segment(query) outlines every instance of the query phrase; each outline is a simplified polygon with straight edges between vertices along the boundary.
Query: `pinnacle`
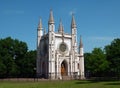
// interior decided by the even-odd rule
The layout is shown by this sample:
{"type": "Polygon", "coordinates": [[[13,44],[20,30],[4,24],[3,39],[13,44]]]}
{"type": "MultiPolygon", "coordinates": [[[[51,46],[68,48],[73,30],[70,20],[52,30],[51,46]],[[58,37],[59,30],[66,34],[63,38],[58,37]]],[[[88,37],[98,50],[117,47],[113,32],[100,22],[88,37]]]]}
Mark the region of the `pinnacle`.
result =
{"type": "Polygon", "coordinates": [[[79,47],[82,48],[83,47],[82,38],[80,35],[80,43],[79,47]]]}
{"type": "Polygon", "coordinates": [[[58,32],[61,33],[62,33],[62,28],[63,30],[62,26],[62,22],[60,18],[60,22],[58,32]]]}
{"type": "Polygon", "coordinates": [[[48,24],[54,23],[53,13],[52,10],[50,10],[50,14],[48,23],[50,23],[48,24]]]}
{"type": "Polygon", "coordinates": [[[76,24],[75,19],[73,13],[72,16],[71,28],[76,28],[76,24]]]}
{"type": "Polygon", "coordinates": [[[42,22],[41,17],[38,25],[38,29],[42,29],[42,22]]]}

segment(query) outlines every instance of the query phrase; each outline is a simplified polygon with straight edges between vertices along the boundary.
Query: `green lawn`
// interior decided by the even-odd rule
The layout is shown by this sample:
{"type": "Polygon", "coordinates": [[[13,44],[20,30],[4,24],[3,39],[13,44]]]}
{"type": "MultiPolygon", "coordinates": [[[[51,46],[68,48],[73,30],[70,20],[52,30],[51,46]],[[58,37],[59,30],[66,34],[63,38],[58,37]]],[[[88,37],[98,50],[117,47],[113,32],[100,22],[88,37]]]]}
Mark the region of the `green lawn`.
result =
{"type": "Polygon", "coordinates": [[[83,80],[85,81],[77,80],[74,80],[70,81],[46,81],[32,82],[25,82],[15,81],[17,82],[13,81],[0,81],[0,88],[120,88],[120,81],[100,81],[102,82],[98,81],[87,81],[83,80]]]}

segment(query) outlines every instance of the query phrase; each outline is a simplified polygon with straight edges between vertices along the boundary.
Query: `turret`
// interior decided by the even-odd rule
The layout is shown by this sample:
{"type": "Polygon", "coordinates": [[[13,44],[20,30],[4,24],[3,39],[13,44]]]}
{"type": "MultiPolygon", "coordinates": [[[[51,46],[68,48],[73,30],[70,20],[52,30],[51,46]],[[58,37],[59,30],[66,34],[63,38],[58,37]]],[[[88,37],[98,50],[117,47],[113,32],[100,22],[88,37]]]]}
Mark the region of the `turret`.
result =
{"type": "Polygon", "coordinates": [[[84,66],[84,56],[83,45],[81,35],[80,38],[80,42],[79,47],[79,51],[80,57],[79,55],[80,63],[80,71],[79,69],[80,73],[80,77],[81,79],[85,79],[84,66]]]}
{"type": "Polygon", "coordinates": [[[76,29],[77,31],[76,27],[76,24],[75,19],[73,13],[72,15],[71,28],[72,41],[72,47],[73,51],[77,52],[77,36],[76,29]]]}
{"type": "Polygon", "coordinates": [[[43,30],[42,25],[42,20],[40,19],[37,29],[37,56],[36,63],[37,61],[36,65],[37,69],[36,71],[38,75],[41,74],[41,69],[40,71],[41,67],[40,62],[41,64],[40,55],[40,42],[42,35],[43,37],[43,33],[42,28],[43,30]]]}
{"type": "Polygon", "coordinates": [[[55,74],[51,74],[56,71],[54,71],[55,63],[55,58],[54,60],[55,56],[55,34],[54,29],[55,31],[55,24],[54,26],[55,21],[54,23],[53,13],[51,9],[48,22],[48,27],[49,41],[49,57],[48,55],[49,59],[48,61],[50,61],[48,65],[49,69],[50,67],[51,69],[50,68],[48,72],[49,74],[49,78],[53,78],[54,79],[55,78],[55,74]],[[52,60],[52,61],[51,62],[51,60],[52,60]]]}

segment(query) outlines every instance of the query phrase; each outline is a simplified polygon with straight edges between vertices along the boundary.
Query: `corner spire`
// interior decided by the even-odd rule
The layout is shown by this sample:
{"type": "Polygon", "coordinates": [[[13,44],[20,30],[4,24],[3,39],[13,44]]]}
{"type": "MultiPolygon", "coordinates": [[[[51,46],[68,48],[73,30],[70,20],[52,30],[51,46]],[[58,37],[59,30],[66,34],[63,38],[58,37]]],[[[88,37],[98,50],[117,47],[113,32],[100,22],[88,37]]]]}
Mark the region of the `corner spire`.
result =
{"type": "Polygon", "coordinates": [[[58,32],[61,33],[62,33],[63,28],[62,27],[62,22],[60,18],[60,22],[58,32]]]}
{"type": "Polygon", "coordinates": [[[54,22],[53,13],[51,9],[50,11],[49,19],[48,23],[50,24],[54,24],[54,22]]]}
{"type": "Polygon", "coordinates": [[[79,47],[82,48],[83,48],[82,37],[80,35],[80,43],[79,47]]]}
{"type": "Polygon", "coordinates": [[[72,16],[71,28],[76,28],[76,24],[75,19],[73,13],[72,16]]]}
{"type": "Polygon", "coordinates": [[[38,26],[38,29],[42,30],[42,22],[41,18],[40,18],[38,26]]]}

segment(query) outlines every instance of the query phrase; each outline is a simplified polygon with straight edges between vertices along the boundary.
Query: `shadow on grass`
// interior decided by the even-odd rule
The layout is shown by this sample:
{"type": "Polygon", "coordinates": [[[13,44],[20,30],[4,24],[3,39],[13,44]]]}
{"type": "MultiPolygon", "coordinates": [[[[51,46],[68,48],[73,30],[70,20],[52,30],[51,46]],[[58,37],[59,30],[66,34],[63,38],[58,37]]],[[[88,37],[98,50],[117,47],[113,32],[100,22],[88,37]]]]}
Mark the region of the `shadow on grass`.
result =
{"type": "Polygon", "coordinates": [[[120,81],[118,84],[118,82],[116,83],[112,82],[114,83],[107,83],[103,85],[120,85],[120,81]]]}
{"type": "Polygon", "coordinates": [[[105,84],[103,85],[120,85],[120,81],[118,80],[100,80],[96,79],[98,80],[95,79],[93,80],[80,80],[74,83],[77,84],[90,84],[95,83],[104,82],[105,84]]]}
{"type": "Polygon", "coordinates": [[[78,81],[74,84],[87,84],[96,83],[100,81],[92,80],[85,80],[81,81],[78,81]]]}

